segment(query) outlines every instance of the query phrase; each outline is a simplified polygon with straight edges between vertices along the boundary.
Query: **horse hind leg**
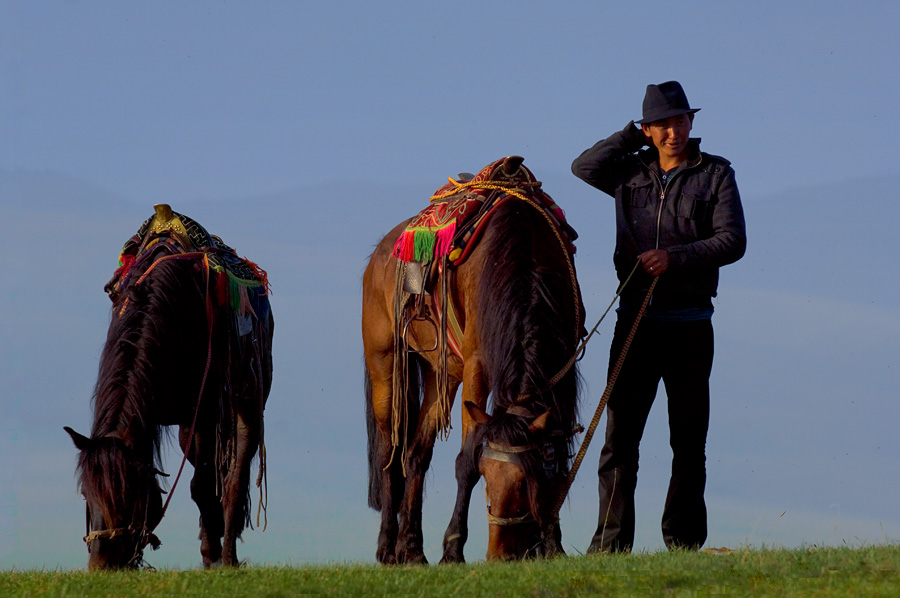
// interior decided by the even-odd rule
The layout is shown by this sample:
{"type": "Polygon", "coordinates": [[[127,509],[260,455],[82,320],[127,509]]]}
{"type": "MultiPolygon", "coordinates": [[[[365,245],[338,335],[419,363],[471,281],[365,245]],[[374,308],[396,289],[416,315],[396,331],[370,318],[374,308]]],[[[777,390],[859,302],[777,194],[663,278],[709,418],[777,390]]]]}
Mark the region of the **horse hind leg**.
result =
{"type": "Polygon", "coordinates": [[[397,515],[399,510],[405,482],[402,467],[399,446],[396,451],[392,443],[392,378],[391,373],[392,363],[391,359],[375,360],[376,367],[372,368],[367,367],[365,384],[366,398],[366,415],[368,438],[369,481],[368,498],[369,506],[381,513],[381,521],[375,558],[382,564],[395,564],[398,527],[397,515]]]}
{"type": "Polygon", "coordinates": [[[256,416],[237,412],[233,454],[223,485],[221,502],[224,519],[224,535],[222,551],[222,561],[225,566],[239,566],[236,544],[244,528],[249,515],[249,503],[248,496],[250,480],[251,464],[259,442],[259,429],[256,416]]]}
{"type": "MultiPolygon", "coordinates": [[[[194,474],[190,483],[191,495],[200,512],[200,527],[201,555],[204,568],[219,566],[222,561],[222,546],[221,541],[224,531],[224,522],[222,506],[216,492],[216,472],[215,459],[213,450],[215,434],[214,430],[202,432],[198,430],[195,434],[189,458],[194,468],[194,474]]],[[[189,430],[182,429],[180,434],[182,448],[191,440],[187,437],[189,430]]]]}
{"type": "MultiPolygon", "coordinates": [[[[431,462],[439,424],[439,412],[437,384],[437,375],[420,360],[416,365],[422,369],[423,397],[421,410],[417,418],[414,433],[411,438],[406,463],[406,481],[403,501],[400,511],[397,556],[399,562],[409,564],[427,564],[423,546],[422,514],[423,510],[425,478],[431,462]]],[[[456,388],[455,384],[450,390],[451,403],[456,388]]]]}

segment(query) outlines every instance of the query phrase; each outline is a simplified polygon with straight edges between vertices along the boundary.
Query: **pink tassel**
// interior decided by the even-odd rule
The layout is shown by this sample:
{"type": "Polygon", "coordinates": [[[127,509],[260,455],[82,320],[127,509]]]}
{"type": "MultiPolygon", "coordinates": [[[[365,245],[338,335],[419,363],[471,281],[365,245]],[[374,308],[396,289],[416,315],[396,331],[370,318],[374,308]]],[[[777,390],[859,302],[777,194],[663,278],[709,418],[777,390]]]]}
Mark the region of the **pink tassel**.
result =
{"type": "Polygon", "coordinates": [[[442,257],[450,253],[451,245],[456,232],[456,225],[455,221],[447,226],[439,230],[436,235],[435,257],[442,257]]]}

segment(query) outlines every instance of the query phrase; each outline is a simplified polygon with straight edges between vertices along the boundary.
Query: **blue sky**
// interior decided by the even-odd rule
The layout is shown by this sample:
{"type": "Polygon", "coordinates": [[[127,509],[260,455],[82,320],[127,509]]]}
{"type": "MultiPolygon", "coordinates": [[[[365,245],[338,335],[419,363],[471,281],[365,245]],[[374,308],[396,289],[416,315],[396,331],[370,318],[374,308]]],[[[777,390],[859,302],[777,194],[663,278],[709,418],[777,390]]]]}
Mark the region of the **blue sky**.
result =
{"type": "MultiPolygon", "coordinates": [[[[275,380],[267,412],[269,460],[269,529],[247,532],[239,554],[254,563],[373,562],[378,519],[366,506],[361,342],[359,332],[360,278],[368,256],[381,234],[425,205],[430,193],[459,171],[474,171],[504,155],[521,154],[581,234],[577,263],[590,323],[596,321],[614,294],[612,201],[571,176],[568,165],[582,150],[639,116],[645,85],[678,78],[699,111],[694,128],[705,150],[733,161],[747,214],[749,246],[745,259],[723,270],[714,325],[717,331],[707,497],[711,546],[820,545],[896,542],[900,537],[896,438],[900,305],[891,267],[898,221],[898,143],[891,124],[900,91],[897,3],[764,2],[606,3],[483,2],[155,3],[10,1],[0,5],[0,454],[0,568],[83,568],[83,505],[73,479],[76,453],[61,426],[90,431],[89,401],[110,311],[103,289],[120,247],[159,201],[193,217],[269,271],[276,319],[275,380]]],[[[659,524],[670,462],[663,400],[657,400],[644,440],[638,494],[638,550],[661,549],[659,524]]],[[[164,548],[147,556],[157,566],[189,568],[199,564],[195,508],[182,482],[159,532],[164,548]]],[[[436,451],[426,497],[426,554],[436,561],[453,500],[452,461],[460,441],[456,430],[436,451]]],[[[585,550],[596,522],[596,463],[600,445],[592,447],[562,514],[564,545],[571,554],[585,550]]],[[[588,421],[604,387],[611,323],[606,322],[580,365],[586,382],[581,419],[588,421]]],[[[475,496],[468,560],[484,558],[484,504],[475,496]]],[[[168,453],[167,469],[177,470],[177,454],[168,453]]]]}

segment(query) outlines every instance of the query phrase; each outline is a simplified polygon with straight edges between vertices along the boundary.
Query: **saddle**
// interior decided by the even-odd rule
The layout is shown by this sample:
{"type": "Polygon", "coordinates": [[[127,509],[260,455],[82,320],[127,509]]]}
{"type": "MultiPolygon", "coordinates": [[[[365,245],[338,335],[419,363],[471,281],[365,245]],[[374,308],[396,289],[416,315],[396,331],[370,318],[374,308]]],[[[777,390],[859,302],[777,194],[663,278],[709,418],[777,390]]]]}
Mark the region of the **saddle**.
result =
{"type": "MultiPolygon", "coordinates": [[[[453,269],[464,263],[478,243],[495,207],[502,202],[515,200],[524,201],[543,211],[556,230],[570,256],[575,253],[574,241],[578,234],[566,222],[564,211],[543,190],[531,171],[522,165],[523,157],[509,156],[489,164],[475,175],[461,174],[457,179],[451,178],[431,196],[429,206],[412,218],[395,243],[392,254],[397,259],[394,310],[394,360],[395,402],[406,393],[402,387],[408,379],[408,356],[411,351],[407,334],[409,326],[415,321],[426,321],[434,327],[437,339],[436,347],[412,352],[438,351],[437,413],[435,423],[437,434],[444,439],[450,430],[450,407],[452,400],[448,375],[448,360],[451,353],[462,362],[463,358],[461,343],[464,333],[449,291],[453,269]],[[425,295],[431,295],[431,300],[426,302],[425,295]]],[[[401,445],[400,422],[405,418],[397,417],[393,419],[392,442],[395,448],[401,445]]],[[[401,460],[405,462],[405,443],[401,453],[401,460]]],[[[399,404],[394,404],[395,413],[404,407],[399,404]]]]}
{"type": "Polygon", "coordinates": [[[268,296],[270,288],[266,272],[254,263],[238,256],[235,250],[223,242],[221,238],[211,234],[199,223],[184,215],[173,211],[168,204],[154,204],[155,214],[143,222],[137,233],[127,240],[119,255],[119,266],[103,288],[114,304],[132,280],[132,267],[143,259],[148,259],[156,246],[161,243],[170,244],[183,253],[196,252],[204,253],[215,284],[215,293],[221,306],[229,302],[238,319],[240,335],[250,332],[251,317],[266,321],[269,308],[268,296]]]}
{"type": "Polygon", "coordinates": [[[575,253],[574,241],[579,235],[566,221],[564,212],[541,187],[531,171],[522,164],[523,158],[514,155],[494,161],[476,174],[462,173],[438,189],[430,199],[430,205],[413,217],[394,245],[393,254],[402,264],[403,290],[412,294],[428,294],[433,288],[440,262],[446,257],[448,267],[455,267],[464,263],[478,242],[494,207],[502,200],[510,197],[510,191],[522,193],[537,201],[550,217],[564,239],[571,254],[575,253]]]}

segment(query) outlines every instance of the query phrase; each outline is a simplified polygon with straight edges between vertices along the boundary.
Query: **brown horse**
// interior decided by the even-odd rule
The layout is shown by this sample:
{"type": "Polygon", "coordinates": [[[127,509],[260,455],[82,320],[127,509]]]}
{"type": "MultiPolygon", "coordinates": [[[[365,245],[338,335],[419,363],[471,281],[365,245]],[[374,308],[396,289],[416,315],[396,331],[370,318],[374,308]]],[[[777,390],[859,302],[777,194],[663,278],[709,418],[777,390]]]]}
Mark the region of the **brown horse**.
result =
{"type": "Polygon", "coordinates": [[[463,548],[468,536],[467,517],[472,489],[483,474],[490,502],[488,559],[519,558],[528,555],[551,555],[562,551],[558,525],[548,519],[559,486],[568,471],[570,444],[576,419],[578,375],[575,367],[566,368],[583,333],[583,310],[568,240],[575,233],[542,207],[551,202],[518,157],[511,157],[495,170],[484,201],[493,204],[477,243],[462,264],[445,263],[434,288],[446,288],[446,310],[453,309],[460,324],[459,354],[442,355],[441,345],[445,341],[435,293],[424,297],[424,306],[410,319],[397,305],[398,261],[391,251],[409,221],[396,226],[376,247],[363,277],[362,333],[365,353],[369,473],[369,505],[382,513],[376,558],[383,563],[425,563],[421,523],[424,480],[438,432],[461,384],[465,407],[462,411],[462,448],[455,462],[458,491],[454,512],[444,537],[442,562],[464,562],[463,548]],[[489,394],[493,404],[493,416],[486,413],[489,394]],[[397,358],[408,362],[405,368],[395,368],[397,358]],[[404,321],[398,336],[398,317],[404,321]]]}
{"type": "MultiPolygon", "coordinates": [[[[241,260],[216,237],[205,236],[206,247],[188,239],[180,222],[195,222],[169,211],[170,222],[160,224],[159,214],[144,225],[133,255],[125,256],[134,262],[114,285],[112,314],[93,399],[93,423],[90,438],[65,427],[80,452],[78,463],[79,487],[86,501],[87,542],[90,569],[134,567],[141,565],[144,547],[160,545],[153,531],[163,516],[160,444],[165,426],[178,425],[180,445],[195,469],[190,492],[200,511],[200,534],[203,565],[238,565],[235,543],[250,519],[249,484],[251,460],[261,447],[260,478],[264,477],[263,410],[270,389],[272,372],[271,346],[274,323],[263,283],[236,277],[230,268],[241,260]]],[[[265,282],[265,273],[254,266],[253,270],[265,282]]]]}

